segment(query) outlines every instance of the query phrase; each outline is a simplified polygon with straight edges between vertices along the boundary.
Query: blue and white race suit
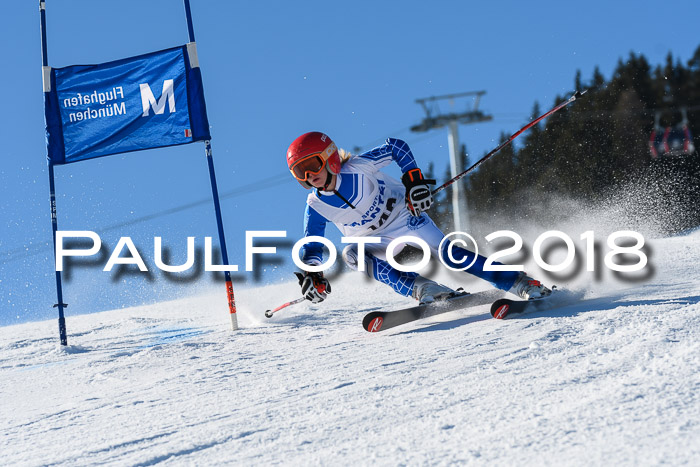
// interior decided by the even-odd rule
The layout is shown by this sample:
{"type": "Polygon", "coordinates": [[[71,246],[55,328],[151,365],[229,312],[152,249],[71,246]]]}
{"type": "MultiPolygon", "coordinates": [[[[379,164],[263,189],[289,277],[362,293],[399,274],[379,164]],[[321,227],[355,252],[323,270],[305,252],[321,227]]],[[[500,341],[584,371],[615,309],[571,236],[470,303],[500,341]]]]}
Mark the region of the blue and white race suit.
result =
{"type": "MultiPolygon", "coordinates": [[[[422,238],[430,246],[432,255],[439,255],[438,248],[444,235],[427,214],[423,213],[417,217],[411,215],[405,204],[405,189],[404,184],[379,170],[395,161],[404,173],[418,167],[408,145],[403,140],[388,138],[384,144],[368,152],[352,157],[343,164],[336,181],[335,189],[341,196],[315,188],[307,199],[304,229],[305,236],[324,236],[327,222],[332,222],[345,237],[373,236],[381,238],[381,243],[365,244],[365,271],[373,278],[390,286],[399,294],[411,297],[417,273],[400,271],[392,267],[386,260],[386,248],[391,241],[402,236],[412,236],[422,238]]],[[[486,280],[499,289],[507,290],[511,288],[518,276],[519,272],[483,271],[485,257],[477,255],[476,261],[466,272],[486,280]]],[[[308,242],[302,250],[302,261],[306,264],[317,265],[322,263],[322,244],[308,242]]],[[[343,259],[352,268],[358,270],[357,244],[350,244],[343,250],[343,259]]],[[[474,257],[474,253],[453,245],[452,255],[455,260],[470,263],[474,257]]],[[[449,255],[443,253],[442,258],[453,267],[460,268],[460,263],[450,264],[449,255]]]]}

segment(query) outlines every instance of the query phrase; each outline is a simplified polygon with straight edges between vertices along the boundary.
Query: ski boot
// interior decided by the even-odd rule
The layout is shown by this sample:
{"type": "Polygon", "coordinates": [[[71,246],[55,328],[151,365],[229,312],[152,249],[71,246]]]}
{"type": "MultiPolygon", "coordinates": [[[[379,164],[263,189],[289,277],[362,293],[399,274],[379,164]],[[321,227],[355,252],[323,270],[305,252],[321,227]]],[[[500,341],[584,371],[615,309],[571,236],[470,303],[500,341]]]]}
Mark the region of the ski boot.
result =
{"type": "Polygon", "coordinates": [[[454,296],[455,296],[456,292],[448,287],[437,283],[431,280],[421,277],[416,277],[412,293],[412,297],[419,301],[420,304],[425,304],[440,300],[445,300],[454,296]]]}
{"type": "Polygon", "coordinates": [[[538,281],[528,276],[522,271],[509,291],[507,291],[525,300],[544,298],[551,295],[552,291],[544,286],[538,281]]]}

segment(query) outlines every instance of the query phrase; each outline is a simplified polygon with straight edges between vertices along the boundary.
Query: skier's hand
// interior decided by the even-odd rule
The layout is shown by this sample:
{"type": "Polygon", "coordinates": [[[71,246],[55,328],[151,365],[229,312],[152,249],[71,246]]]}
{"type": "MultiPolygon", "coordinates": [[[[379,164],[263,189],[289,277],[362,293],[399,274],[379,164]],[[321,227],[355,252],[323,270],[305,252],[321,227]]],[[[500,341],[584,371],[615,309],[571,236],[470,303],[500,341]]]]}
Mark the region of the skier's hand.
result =
{"type": "Polygon", "coordinates": [[[324,278],[322,272],[295,272],[302,290],[302,295],[313,303],[319,303],[323,301],[331,291],[331,286],[327,279],[324,278]]]}
{"type": "Polygon", "coordinates": [[[421,213],[429,209],[433,202],[430,186],[436,184],[436,180],[425,179],[420,169],[413,169],[403,174],[402,181],[406,188],[406,203],[409,210],[413,216],[420,216],[421,213]]]}

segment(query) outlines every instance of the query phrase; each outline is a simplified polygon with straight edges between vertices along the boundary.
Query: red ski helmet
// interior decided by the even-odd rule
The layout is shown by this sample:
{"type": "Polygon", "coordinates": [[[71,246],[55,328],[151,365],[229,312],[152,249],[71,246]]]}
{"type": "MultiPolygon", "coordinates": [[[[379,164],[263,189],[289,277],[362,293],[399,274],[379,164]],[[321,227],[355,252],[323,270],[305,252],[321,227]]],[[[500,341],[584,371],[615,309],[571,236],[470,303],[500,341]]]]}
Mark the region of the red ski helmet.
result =
{"type": "Polygon", "coordinates": [[[287,153],[287,161],[289,170],[299,183],[306,188],[313,188],[308,182],[309,175],[315,175],[325,168],[332,174],[338,174],[341,167],[341,162],[337,147],[333,141],[326,135],[320,132],[310,132],[302,135],[295,139],[289,147],[287,153]]]}

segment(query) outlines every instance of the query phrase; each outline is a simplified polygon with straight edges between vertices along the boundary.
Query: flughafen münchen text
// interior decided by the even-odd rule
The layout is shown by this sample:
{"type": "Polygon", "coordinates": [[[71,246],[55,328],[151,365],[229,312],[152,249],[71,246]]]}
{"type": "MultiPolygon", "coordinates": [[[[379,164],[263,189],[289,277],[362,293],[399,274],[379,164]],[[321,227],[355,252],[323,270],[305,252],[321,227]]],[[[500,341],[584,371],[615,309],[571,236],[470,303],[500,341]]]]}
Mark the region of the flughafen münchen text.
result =
{"type": "MultiPolygon", "coordinates": [[[[68,122],[76,122],[93,119],[125,115],[127,111],[125,103],[125,94],[122,86],[117,86],[109,90],[99,92],[95,90],[90,93],[77,93],[70,97],[62,97],[63,108],[68,111],[68,122]],[[73,109],[76,107],[93,106],[97,107],[88,107],[84,110],[73,109]]],[[[149,84],[145,83],[139,84],[140,97],[143,117],[148,117],[151,108],[155,114],[163,114],[167,105],[170,114],[176,111],[173,79],[166,79],[163,83],[162,93],[160,99],[156,99],[149,84]]]]}
{"type": "Polygon", "coordinates": [[[63,99],[63,107],[67,109],[78,106],[93,105],[98,105],[101,107],[95,108],[89,107],[84,110],[78,110],[68,113],[68,119],[71,122],[122,115],[126,114],[123,87],[113,87],[111,91],[101,92],[94,91],[88,94],[76,93],[75,96],[63,99]],[[119,102],[113,102],[113,101],[122,100],[119,102]]]}

